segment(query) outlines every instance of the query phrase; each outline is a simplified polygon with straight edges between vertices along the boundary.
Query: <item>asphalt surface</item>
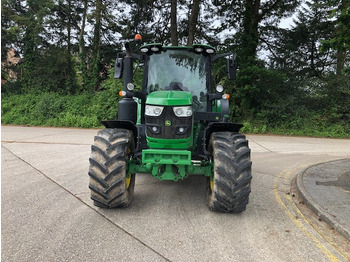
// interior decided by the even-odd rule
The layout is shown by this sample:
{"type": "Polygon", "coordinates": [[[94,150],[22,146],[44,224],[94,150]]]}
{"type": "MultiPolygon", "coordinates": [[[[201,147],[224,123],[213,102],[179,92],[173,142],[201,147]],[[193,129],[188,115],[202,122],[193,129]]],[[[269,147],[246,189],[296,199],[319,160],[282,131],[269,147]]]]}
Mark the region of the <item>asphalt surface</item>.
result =
{"type": "MultiPolygon", "coordinates": [[[[301,175],[306,168],[322,163],[350,158],[350,140],[251,135],[247,136],[252,153],[253,170],[252,191],[247,209],[242,215],[211,213],[206,206],[206,185],[204,177],[194,176],[182,181],[160,181],[147,174],[137,174],[134,200],[129,208],[108,210],[94,207],[90,198],[88,170],[90,150],[97,130],[61,128],[45,128],[2,126],[1,179],[1,261],[193,261],[350,261],[350,244],[328,239],[336,232],[330,231],[319,231],[306,215],[300,212],[293,199],[292,182],[301,175]]],[[[317,178],[315,182],[319,188],[328,190],[339,189],[334,184],[344,184],[342,174],[339,179],[327,178],[317,178]]],[[[341,218],[340,213],[331,212],[333,218],[341,218]]],[[[346,204],[342,207],[347,210],[350,206],[346,204]]]]}
{"type": "Polygon", "coordinates": [[[319,164],[309,167],[299,174],[297,178],[297,187],[304,201],[321,220],[324,221],[350,241],[350,159],[343,159],[319,164]]]}

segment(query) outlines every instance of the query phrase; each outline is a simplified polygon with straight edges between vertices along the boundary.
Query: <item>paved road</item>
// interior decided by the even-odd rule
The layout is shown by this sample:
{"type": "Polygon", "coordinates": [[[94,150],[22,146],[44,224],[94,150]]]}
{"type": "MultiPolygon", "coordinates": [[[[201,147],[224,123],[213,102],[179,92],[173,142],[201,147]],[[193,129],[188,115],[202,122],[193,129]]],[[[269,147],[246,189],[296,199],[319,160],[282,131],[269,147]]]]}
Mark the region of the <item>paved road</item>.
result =
{"type": "Polygon", "coordinates": [[[2,218],[2,261],[187,261],[348,261],[350,256],[348,251],[338,247],[315,230],[307,219],[294,204],[290,187],[292,180],[298,172],[311,164],[350,157],[350,140],[265,136],[248,135],[252,151],[253,171],[252,192],[247,210],[240,215],[214,213],[207,210],[205,196],[205,179],[201,177],[194,177],[178,182],[167,181],[161,182],[149,175],[141,174],[136,177],[135,197],[131,207],[127,209],[105,210],[94,207],[89,197],[87,170],[88,171],[90,148],[97,130],[54,128],[42,128],[2,126],[2,172],[1,176],[2,218]]]}

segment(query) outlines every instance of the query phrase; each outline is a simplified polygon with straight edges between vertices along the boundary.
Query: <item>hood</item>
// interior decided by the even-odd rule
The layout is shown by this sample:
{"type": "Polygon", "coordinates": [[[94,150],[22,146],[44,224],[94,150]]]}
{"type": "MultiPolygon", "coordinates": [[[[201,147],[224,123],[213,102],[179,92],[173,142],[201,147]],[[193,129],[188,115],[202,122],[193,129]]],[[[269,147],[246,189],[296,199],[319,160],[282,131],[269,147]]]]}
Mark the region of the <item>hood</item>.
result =
{"type": "Polygon", "coordinates": [[[190,92],[182,91],[156,91],[151,93],[147,96],[146,103],[147,104],[151,105],[172,106],[181,106],[192,105],[192,95],[190,92]]]}

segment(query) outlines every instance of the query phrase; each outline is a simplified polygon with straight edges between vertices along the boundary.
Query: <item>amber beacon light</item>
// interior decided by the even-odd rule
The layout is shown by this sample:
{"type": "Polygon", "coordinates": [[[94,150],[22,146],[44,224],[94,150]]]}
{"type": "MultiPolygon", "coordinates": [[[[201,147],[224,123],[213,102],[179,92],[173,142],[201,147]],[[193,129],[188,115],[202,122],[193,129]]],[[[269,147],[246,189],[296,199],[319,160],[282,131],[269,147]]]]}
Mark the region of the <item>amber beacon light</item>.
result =
{"type": "Polygon", "coordinates": [[[142,42],[142,36],[140,34],[136,34],[134,38],[135,41],[138,42],[142,42]]]}

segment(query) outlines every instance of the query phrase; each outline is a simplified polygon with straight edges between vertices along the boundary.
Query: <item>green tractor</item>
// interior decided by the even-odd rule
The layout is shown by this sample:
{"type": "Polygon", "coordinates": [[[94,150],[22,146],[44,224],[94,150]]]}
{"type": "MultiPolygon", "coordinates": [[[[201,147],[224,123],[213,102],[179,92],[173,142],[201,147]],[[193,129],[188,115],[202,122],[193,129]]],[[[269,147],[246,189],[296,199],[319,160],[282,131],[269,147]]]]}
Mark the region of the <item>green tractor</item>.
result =
{"type": "Polygon", "coordinates": [[[128,207],[133,198],[136,173],[147,173],[161,180],[170,180],[177,181],[192,175],[202,175],[207,177],[207,203],[211,211],[238,213],[245,211],[251,189],[251,168],[250,151],[246,137],[238,132],[243,125],[228,122],[229,114],[229,95],[223,93],[223,87],[215,84],[211,72],[213,62],[220,58],[227,57],[227,70],[229,79],[235,79],[236,69],[234,55],[230,53],[218,54],[212,46],[197,44],[190,46],[164,46],[158,43],[144,45],[138,48],[138,53],[132,53],[129,43],[125,44],[126,51],[116,58],[115,71],[115,78],[124,78],[124,91],[119,92],[122,97],[118,106],[118,120],[101,121],[106,128],[98,132],[91,149],[90,166],[89,170],[91,198],[96,206],[105,208],[128,207]],[[133,83],[134,64],[135,59],[144,65],[143,86],[137,92],[133,83]]]}

